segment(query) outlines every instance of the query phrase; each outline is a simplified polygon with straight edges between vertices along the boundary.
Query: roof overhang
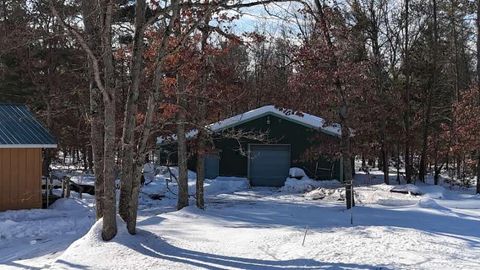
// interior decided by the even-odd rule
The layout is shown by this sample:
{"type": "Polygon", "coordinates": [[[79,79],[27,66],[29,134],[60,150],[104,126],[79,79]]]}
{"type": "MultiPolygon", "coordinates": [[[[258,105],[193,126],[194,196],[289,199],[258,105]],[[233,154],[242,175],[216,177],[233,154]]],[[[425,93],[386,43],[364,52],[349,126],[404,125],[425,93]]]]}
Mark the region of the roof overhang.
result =
{"type": "Polygon", "coordinates": [[[227,125],[224,126],[215,130],[212,129],[213,132],[220,132],[227,129],[233,128],[244,123],[252,121],[261,118],[265,116],[271,115],[282,119],[294,123],[316,130],[335,137],[341,137],[341,134],[335,132],[330,130],[326,129],[307,123],[298,120],[287,116],[287,115],[275,113],[270,111],[268,111],[250,118],[245,119],[243,120],[239,120],[238,122],[227,125]]]}
{"type": "Polygon", "coordinates": [[[28,148],[57,148],[57,144],[0,144],[0,149],[11,149],[28,148]]]}
{"type": "MultiPolygon", "coordinates": [[[[271,115],[318,131],[337,138],[341,138],[341,129],[339,124],[334,123],[330,125],[326,125],[326,121],[322,118],[316,116],[301,112],[301,115],[295,114],[293,110],[281,110],[272,105],[267,105],[223,120],[204,126],[210,133],[219,133],[223,131],[240,125],[244,123],[258,119],[265,116],[271,115]]],[[[159,145],[176,141],[176,135],[172,134],[173,135],[157,137],[156,143],[159,145]]],[[[187,140],[197,135],[198,130],[194,129],[186,133],[187,140]]]]}

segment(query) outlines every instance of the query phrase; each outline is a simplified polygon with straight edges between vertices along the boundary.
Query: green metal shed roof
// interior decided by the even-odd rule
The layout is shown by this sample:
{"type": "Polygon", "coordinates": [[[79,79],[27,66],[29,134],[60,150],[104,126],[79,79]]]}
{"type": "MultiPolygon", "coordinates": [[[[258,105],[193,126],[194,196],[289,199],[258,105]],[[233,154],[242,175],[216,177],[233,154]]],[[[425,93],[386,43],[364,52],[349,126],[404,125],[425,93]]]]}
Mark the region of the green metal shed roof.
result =
{"type": "Polygon", "coordinates": [[[40,123],[28,109],[25,105],[9,104],[0,104],[0,148],[53,148],[57,147],[57,143],[54,137],[40,123]]]}

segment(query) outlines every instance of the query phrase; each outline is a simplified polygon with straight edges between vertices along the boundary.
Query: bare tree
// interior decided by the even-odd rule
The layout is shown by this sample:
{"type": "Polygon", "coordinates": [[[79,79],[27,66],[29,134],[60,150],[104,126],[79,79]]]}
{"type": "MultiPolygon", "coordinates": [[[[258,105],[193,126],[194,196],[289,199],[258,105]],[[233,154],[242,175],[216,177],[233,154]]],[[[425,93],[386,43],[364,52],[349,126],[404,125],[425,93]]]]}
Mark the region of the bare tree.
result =
{"type": "Polygon", "coordinates": [[[130,200],[132,199],[132,188],[134,180],[136,168],[133,167],[137,164],[135,158],[142,158],[135,155],[135,150],[136,143],[135,139],[136,117],[138,109],[139,89],[142,76],[143,66],[144,40],[146,4],[146,0],[137,0],[135,8],[135,19],[133,44],[131,64],[131,84],[129,88],[125,107],[123,127],[122,137],[121,186],[121,191],[119,200],[119,215],[127,222],[130,220],[129,211],[130,200]]]}
{"type": "Polygon", "coordinates": [[[348,112],[349,106],[348,106],[346,89],[338,75],[338,60],[336,54],[336,49],[333,43],[331,34],[328,25],[327,19],[324,12],[324,8],[320,1],[321,0],[315,0],[316,12],[316,18],[322,31],[324,42],[327,44],[328,54],[331,60],[330,67],[335,75],[334,84],[340,103],[338,110],[341,128],[341,156],[343,161],[344,179],[346,186],[346,205],[347,209],[355,206],[353,192],[353,180],[351,144],[351,134],[348,119],[348,112]]]}
{"type": "MultiPolygon", "coordinates": [[[[115,116],[116,88],[114,78],[114,74],[112,44],[112,22],[113,10],[115,5],[113,0],[109,0],[101,1],[97,7],[96,1],[89,1],[85,0],[82,4],[87,5],[84,9],[86,11],[92,11],[89,16],[93,16],[91,29],[83,37],[77,29],[65,23],[54,5],[53,1],[50,1],[50,7],[53,13],[64,27],[74,36],[86,53],[92,70],[92,75],[95,81],[96,87],[101,94],[103,103],[103,123],[102,130],[97,130],[98,126],[92,127],[92,135],[97,137],[92,138],[92,141],[100,141],[99,135],[103,133],[103,151],[101,167],[99,167],[103,173],[103,198],[99,197],[101,192],[97,196],[97,201],[103,202],[103,219],[102,238],[107,241],[112,239],[117,234],[116,217],[115,174],[115,133],[116,125],[115,116]],[[100,41],[100,46],[94,50],[88,45],[87,40],[100,41]]],[[[97,95],[93,92],[92,96],[98,104],[97,95]]],[[[98,147],[93,151],[96,152],[98,158],[98,147]]],[[[98,161],[101,159],[94,158],[98,161]]]]}
{"type": "Polygon", "coordinates": [[[404,104],[405,108],[404,117],[405,139],[405,176],[407,183],[411,183],[412,179],[411,148],[410,143],[411,145],[411,124],[410,120],[411,116],[410,87],[410,78],[409,39],[409,0],[405,0],[405,22],[404,29],[405,33],[404,48],[404,62],[405,84],[404,104]]]}
{"type": "Polygon", "coordinates": [[[432,0],[433,26],[432,51],[432,66],[431,79],[427,90],[426,101],[426,106],[424,114],[424,124],[422,138],[422,147],[420,160],[419,173],[419,180],[425,182],[426,167],[427,159],[428,141],[428,137],[430,133],[430,129],[432,112],[432,105],[436,90],[438,86],[437,82],[438,78],[437,64],[438,60],[438,34],[437,11],[437,0],[432,0]]]}

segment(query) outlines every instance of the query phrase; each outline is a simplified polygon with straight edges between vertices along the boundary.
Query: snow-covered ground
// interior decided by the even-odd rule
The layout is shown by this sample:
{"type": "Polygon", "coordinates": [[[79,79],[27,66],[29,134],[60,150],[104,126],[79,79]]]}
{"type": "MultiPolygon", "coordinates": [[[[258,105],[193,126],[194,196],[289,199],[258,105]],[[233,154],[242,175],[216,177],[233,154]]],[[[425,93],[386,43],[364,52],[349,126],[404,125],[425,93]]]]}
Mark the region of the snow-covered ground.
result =
{"type": "MultiPolygon", "coordinates": [[[[164,172],[142,190],[137,235],[129,235],[119,220],[119,233],[113,241],[103,243],[99,234],[100,221],[90,228],[94,221],[92,208],[87,195],[81,202],[77,199],[61,200],[48,210],[15,211],[0,213],[0,269],[14,268],[87,269],[480,269],[480,198],[467,189],[461,190],[423,184],[416,185],[422,196],[389,192],[394,186],[380,184],[382,178],[365,183],[365,175],[357,175],[359,186],[355,188],[357,206],[352,210],[345,210],[341,187],[333,181],[308,186],[309,180],[289,179],[285,188],[249,188],[244,178],[224,178],[206,181],[207,207],[204,211],[191,206],[179,211],[174,211],[176,188],[171,182],[167,190],[165,180],[170,176],[164,172]],[[312,192],[323,192],[323,199],[308,197],[312,192]],[[164,196],[162,200],[151,200],[150,193],[164,196]]],[[[191,174],[189,187],[194,190],[194,175],[191,174]]]]}
{"type": "Polygon", "coordinates": [[[84,235],[90,228],[95,219],[95,214],[93,210],[93,198],[87,194],[83,196],[84,200],[74,199],[62,199],[58,200],[48,209],[23,210],[0,212],[0,269],[42,269],[46,267],[60,255],[73,242],[84,235]]]}

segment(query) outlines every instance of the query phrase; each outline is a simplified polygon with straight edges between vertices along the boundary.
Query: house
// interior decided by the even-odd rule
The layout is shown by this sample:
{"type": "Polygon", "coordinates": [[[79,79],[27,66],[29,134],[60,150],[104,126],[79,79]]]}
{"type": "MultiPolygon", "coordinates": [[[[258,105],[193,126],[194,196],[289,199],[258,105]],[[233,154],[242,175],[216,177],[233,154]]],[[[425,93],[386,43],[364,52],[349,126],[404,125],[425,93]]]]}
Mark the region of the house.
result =
{"type": "MultiPolygon", "coordinates": [[[[209,125],[206,127],[211,132],[214,144],[206,157],[205,166],[207,178],[214,178],[218,176],[231,176],[248,177],[252,186],[282,186],[289,175],[289,167],[301,167],[311,179],[341,179],[342,165],[340,160],[324,154],[308,158],[306,153],[312,149],[321,149],[321,146],[338,147],[340,138],[340,126],[336,124],[330,125],[325,125],[326,121],[319,117],[310,114],[295,112],[291,110],[278,108],[271,105],[258,108],[209,125]],[[251,134],[267,135],[261,140],[257,140],[255,136],[235,137],[235,134],[251,134]]],[[[156,142],[159,147],[160,162],[165,163],[168,158],[175,163],[176,156],[174,144],[175,136],[169,138],[159,137],[156,142]]],[[[189,168],[194,170],[196,157],[190,157],[189,162],[189,168]]],[[[187,138],[194,139],[198,131],[193,130],[187,133],[187,138]]]]}
{"type": "Polygon", "coordinates": [[[13,104],[0,104],[0,211],[7,210],[38,208],[42,208],[42,192],[41,188],[42,168],[42,148],[56,148],[57,146],[55,139],[35,118],[26,106],[13,104]]]}

